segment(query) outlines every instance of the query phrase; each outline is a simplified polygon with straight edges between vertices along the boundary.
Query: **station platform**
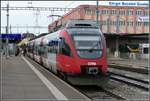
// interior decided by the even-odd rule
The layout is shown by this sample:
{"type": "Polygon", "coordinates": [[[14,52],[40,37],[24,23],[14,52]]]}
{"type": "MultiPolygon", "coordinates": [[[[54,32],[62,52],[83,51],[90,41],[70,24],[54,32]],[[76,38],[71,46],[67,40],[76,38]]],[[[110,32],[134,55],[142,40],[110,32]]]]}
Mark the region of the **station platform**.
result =
{"type": "Polygon", "coordinates": [[[1,101],[13,100],[14,101],[27,101],[25,100],[32,101],[42,101],[61,100],[66,100],[73,101],[71,100],[89,101],[90,99],[84,95],[56,76],[46,70],[41,66],[27,57],[20,56],[16,57],[15,56],[9,57],[7,60],[6,58],[1,56],[1,61],[0,59],[1,67],[0,71],[1,73],[1,101]]]}
{"type": "Polygon", "coordinates": [[[116,58],[107,58],[108,65],[112,65],[112,64],[120,66],[125,66],[129,67],[138,68],[148,69],[150,67],[149,64],[149,60],[148,59],[144,59],[136,60],[138,59],[133,60],[135,59],[130,59],[116,58]]]}

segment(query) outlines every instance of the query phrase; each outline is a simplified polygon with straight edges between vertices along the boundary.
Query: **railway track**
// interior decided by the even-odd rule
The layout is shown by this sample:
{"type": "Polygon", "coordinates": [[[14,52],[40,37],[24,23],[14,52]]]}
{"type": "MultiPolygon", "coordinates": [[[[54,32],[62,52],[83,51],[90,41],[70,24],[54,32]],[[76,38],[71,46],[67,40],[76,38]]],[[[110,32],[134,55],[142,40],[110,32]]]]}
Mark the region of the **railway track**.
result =
{"type": "Polygon", "coordinates": [[[145,81],[134,78],[131,78],[127,76],[116,74],[112,73],[111,77],[110,78],[114,80],[115,80],[126,83],[130,85],[138,87],[148,91],[149,89],[149,83],[148,83],[145,81]]]}
{"type": "Polygon", "coordinates": [[[134,72],[144,74],[148,74],[148,66],[147,69],[140,68],[136,68],[125,66],[113,64],[109,64],[109,66],[108,64],[109,68],[113,68],[122,70],[134,72]]]}
{"type": "Polygon", "coordinates": [[[98,86],[93,86],[95,85],[91,86],[87,86],[83,85],[85,86],[74,86],[74,87],[89,98],[93,100],[103,100],[101,101],[106,100],[126,100],[126,99],[120,96],[108,91],[109,90],[106,90],[98,86]]]}
{"type": "Polygon", "coordinates": [[[110,70],[107,72],[111,74],[110,78],[117,81],[125,83],[129,85],[135,86],[139,88],[141,88],[147,91],[149,90],[149,80],[144,77],[148,75],[142,72],[139,73],[139,70],[138,73],[132,71],[132,70],[136,71],[132,68],[130,72],[129,73],[129,69],[128,71],[129,67],[128,69],[124,70],[123,68],[123,71],[121,67],[121,69],[116,67],[116,68],[111,69],[110,67],[110,70]]]}

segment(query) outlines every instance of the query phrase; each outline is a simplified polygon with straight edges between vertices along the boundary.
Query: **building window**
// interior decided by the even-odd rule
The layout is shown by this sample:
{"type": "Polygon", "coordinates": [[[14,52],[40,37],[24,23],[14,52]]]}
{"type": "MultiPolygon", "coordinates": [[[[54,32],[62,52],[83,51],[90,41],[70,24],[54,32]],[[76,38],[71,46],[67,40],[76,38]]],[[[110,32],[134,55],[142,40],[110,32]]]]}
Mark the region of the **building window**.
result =
{"type": "Polygon", "coordinates": [[[115,10],[109,10],[109,14],[115,14],[115,10]]]}
{"type": "Polygon", "coordinates": [[[125,21],[123,21],[123,26],[125,26],[125,21]]]}
{"type": "Polygon", "coordinates": [[[133,26],[133,21],[128,21],[127,24],[129,26],[133,26]]]}
{"type": "Polygon", "coordinates": [[[144,16],[148,16],[148,14],[149,16],[148,11],[144,11],[144,16]]]}
{"type": "Polygon", "coordinates": [[[105,26],[107,22],[105,21],[103,23],[105,26]]]}
{"type": "Polygon", "coordinates": [[[112,25],[112,21],[111,20],[110,21],[108,17],[106,24],[107,22],[107,25],[112,25]]]}
{"type": "Polygon", "coordinates": [[[127,15],[133,15],[133,11],[129,10],[127,10],[127,15]]]}
{"type": "Polygon", "coordinates": [[[117,14],[117,11],[116,10],[112,10],[111,13],[112,14],[117,14]]]}
{"type": "Polygon", "coordinates": [[[149,26],[149,22],[144,22],[144,26],[149,26]]]}
{"type": "Polygon", "coordinates": [[[115,14],[115,10],[112,10],[112,14],[115,14]]]}
{"type": "Polygon", "coordinates": [[[136,26],[141,26],[142,24],[142,22],[140,22],[136,21],[136,26]]]}
{"type": "Polygon", "coordinates": [[[120,13],[118,14],[120,15],[125,15],[125,11],[123,10],[119,11],[117,11],[116,14],[120,13]]]}
{"type": "Polygon", "coordinates": [[[106,14],[109,14],[109,10],[106,10],[106,14]]]}
{"type": "Polygon", "coordinates": [[[102,14],[106,14],[106,10],[102,10],[102,14]]]}
{"type": "Polygon", "coordinates": [[[89,15],[90,13],[91,15],[91,10],[89,9],[85,9],[85,14],[89,15]]]}
{"type": "Polygon", "coordinates": [[[112,21],[109,21],[109,24],[112,25],[112,21]]]}
{"type": "Polygon", "coordinates": [[[119,26],[124,26],[125,25],[125,21],[119,21],[119,26]]]}
{"type": "Polygon", "coordinates": [[[115,9],[114,14],[117,14],[117,10],[116,11],[115,9]]]}
{"type": "MultiPolygon", "coordinates": [[[[125,21],[119,21],[118,24],[120,26],[125,26],[125,21]]],[[[111,22],[113,23],[113,25],[117,25],[117,21],[111,22]]]]}
{"type": "Polygon", "coordinates": [[[92,9],[92,14],[96,14],[96,10],[94,9],[92,9]]]}
{"type": "Polygon", "coordinates": [[[136,11],[136,15],[142,15],[142,11],[138,10],[136,11]]]}
{"type": "Polygon", "coordinates": [[[113,10],[110,10],[110,14],[113,14],[113,10]]]}
{"type": "Polygon", "coordinates": [[[120,12],[119,10],[119,15],[125,15],[125,11],[121,10],[120,12]]]}
{"type": "Polygon", "coordinates": [[[94,9],[85,9],[85,14],[90,15],[97,13],[96,12],[96,10],[94,9]]]}
{"type": "Polygon", "coordinates": [[[123,15],[127,14],[126,13],[125,9],[123,12],[123,15]]]}
{"type": "Polygon", "coordinates": [[[105,21],[101,21],[102,25],[106,25],[108,23],[105,21]]]}
{"type": "Polygon", "coordinates": [[[116,26],[116,21],[112,21],[112,25],[116,26]]]}
{"type": "Polygon", "coordinates": [[[122,11],[119,11],[119,15],[123,14],[122,13],[122,11]]]}

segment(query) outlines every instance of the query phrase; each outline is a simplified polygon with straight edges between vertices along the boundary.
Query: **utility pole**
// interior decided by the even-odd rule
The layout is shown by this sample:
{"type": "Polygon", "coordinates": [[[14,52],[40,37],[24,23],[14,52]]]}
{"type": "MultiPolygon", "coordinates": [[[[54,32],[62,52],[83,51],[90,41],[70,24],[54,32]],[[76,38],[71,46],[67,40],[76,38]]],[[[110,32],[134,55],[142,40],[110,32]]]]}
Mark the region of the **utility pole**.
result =
{"type": "Polygon", "coordinates": [[[99,6],[98,8],[99,3],[98,5],[98,0],[96,2],[97,6],[96,7],[96,15],[97,13],[96,19],[97,23],[97,27],[99,27],[99,23],[98,19],[99,15],[99,9],[98,11],[99,6]]]}
{"type": "Polygon", "coordinates": [[[17,23],[17,33],[19,33],[19,26],[18,28],[19,25],[17,23]]]}
{"type": "Polygon", "coordinates": [[[3,45],[2,47],[3,44],[2,43],[2,34],[0,32],[0,57],[1,55],[3,50],[2,49],[3,45]]]}
{"type": "Polygon", "coordinates": [[[35,16],[36,19],[35,20],[36,31],[36,34],[40,34],[39,22],[39,18],[40,12],[38,9],[35,14],[36,18],[35,16]]]}
{"type": "Polygon", "coordinates": [[[109,35],[110,31],[110,18],[107,18],[107,32],[109,35]]]}
{"type": "MultiPolygon", "coordinates": [[[[8,36],[9,30],[9,2],[7,5],[7,12],[6,17],[7,15],[7,22],[6,33],[8,36]]],[[[6,42],[6,59],[7,59],[9,55],[8,53],[9,49],[8,51],[9,45],[8,47],[9,43],[9,39],[7,35],[6,42]]]]}
{"type": "Polygon", "coordinates": [[[29,33],[28,28],[28,24],[26,24],[26,33],[29,33]]]}
{"type": "Polygon", "coordinates": [[[116,21],[116,33],[119,34],[119,9],[117,14],[116,21]]]}
{"type": "Polygon", "coordinates": [[[10,29],[9,33],[12,33],[12,28],[10,24],[10,29]]]}
{"type": "Polygon", "coordinates": [[[117,35],[116,40],[116,46],[115,57],[119,57],[119,35],[118,37],[119,33],[119,11],[118,9],[116,20],[116,31],[117,35]]]}

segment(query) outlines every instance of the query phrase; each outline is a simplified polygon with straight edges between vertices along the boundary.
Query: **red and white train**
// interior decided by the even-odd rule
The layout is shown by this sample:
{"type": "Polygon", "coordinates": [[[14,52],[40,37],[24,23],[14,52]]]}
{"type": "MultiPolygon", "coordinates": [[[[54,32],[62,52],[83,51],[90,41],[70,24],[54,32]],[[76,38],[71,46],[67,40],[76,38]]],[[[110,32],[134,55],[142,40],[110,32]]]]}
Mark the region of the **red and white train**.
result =
{"type": "Polygon", "coordinates": [[[104,36],[97,26],[96,21],[88,20],[69,20],[65,25],[64,23],[63,28],[55,32],[50,33],[46,35],[36,38],[32,40],[28,43],[28,55],[33,59],[44,66],[49,69],[53,72],[61,76],[74,84],[89,84],[104,82],[105,78],[106,76],[107,78],[107,70],[106,49],[106,45],[104,36]]]}

